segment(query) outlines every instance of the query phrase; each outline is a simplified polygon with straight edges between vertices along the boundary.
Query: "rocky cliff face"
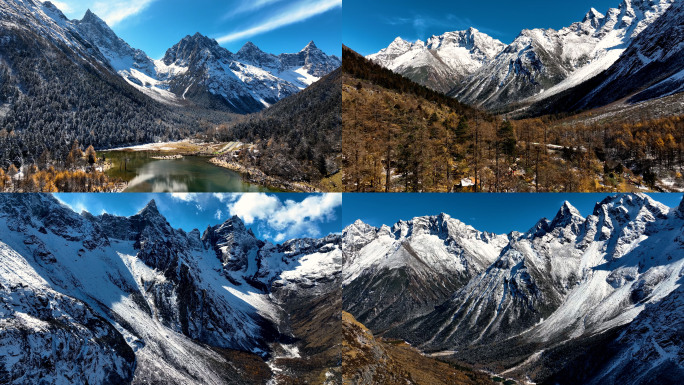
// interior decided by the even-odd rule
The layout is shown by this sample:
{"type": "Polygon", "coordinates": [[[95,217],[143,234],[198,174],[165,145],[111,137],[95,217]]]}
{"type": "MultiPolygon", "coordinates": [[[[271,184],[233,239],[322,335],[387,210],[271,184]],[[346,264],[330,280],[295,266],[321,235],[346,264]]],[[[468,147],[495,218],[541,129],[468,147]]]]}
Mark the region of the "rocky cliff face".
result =
{"type": "MultiPolygon", "coordinates": [[[[597,204],[592,215],[584,218],[567,201],[552,220],[542,219],[526,233],[512,233],[505,236],[486,235],[440,217],[422,217],[378,230],[358,222],[345,230],[343,250],[345,254],[344,308],[359,318],[367,319],[371,330],[389,337],[405,339],[427,351],[446,351],[455,359],[511,372],[538,381],[561,378],[564,353],[576,358],[593,346],[613,340],[616,348],[610,363],[598,366],[593,374],[579,382],[596,381],[628,372],[627,351],[654,352],[648,361],[654,376],[664,376],[676,366],[681,370],[682,362],[675,348],[662,350],[654,346],[673,346],[671,337],[652,343],[641,338],[634,331],[619,334],[619,330],[637,330],[645,318],[676,319],[671,313],[684,270],[683,222],[680,208],[669,209],[647,196],[638,194],[613,196],[597,204]],[[404,285],[395,277],[419,277],[418,271],[426,277],[414,286],[404,285]],[[387,287],[398,281],[398,295],[389,295],[387,287]],[[446,291],[441,296],[424,294],[436,292],[434,286],[446,291]],[[457,285],[449,279],[458,274],[463,278],[457,285]],[[371,286],[367,282],[387,282],[391,284],[371,286]],[[657,315],[653,313],[656,308],[668,309],[657,315]],[[412,253],[406,252],[405,243],[411,245],[412,253]]],[[[675,335],[680,326],[663,329],[664,336],[675,335]]]]}
{"type": "Polygon", "coordinates": [[[630,103],[634,103],[667,96],[683,91],[682,82],[684,63],[682,59],[682,42],[684,38],[684,29],[682,21],[684,17],[684,4],[676,2],[658,18],[641,30],[615,62],[593,78],[553,97],[542,100],[531,107],[536,113],[550,113],[599,107],[623,99],[630,103]]]}
{"type": "MultiPolygon", "coordinates": [[[[295,327],[296,312],[321,315],[319,321],[332,316],[333,308],[314,307],[310,299],[315,294],[327,296],[340,291],[335,285],[341,255],[339,235],[318,240],[305,239],[274,245],[257,240],[238,218],[232,218],[213,231],[213,236],[173,229],[159,212],[154,201],[132,217],[78,215],[47,194],[11,194],[0,197],[0,257],[6,267],[0,270],[2,301],[0,323],[9,336],[19,336],[28,331],[37,337],[3,338],[0,346],[7,350],[0,374],[10,373],[9,383],[24,383],[31,378],[47,378],[59,383],[72,374],[55,370],[56,366],[75,360],[88,383],[206,382],[211,383],[252,383],[252,376],[268,379],[275,373],[291,373],[297,369],[289,361],[272,363],[295,351],[303,360],[310,356],[302,342],[307,329],[295,327]],[[237,250],[251,250],[255,247],[254,259],[240,259],[237,250]],[[216,253],[225,245],[233,247],[226,255],[216,253]],[[281,294],[286,288],[288,293],[286,302],[281,294]]],[[[319,362],[318,371],[334,373],[336,361],[319,362]]],[[[328,352],[334,352],[335,344],[319,347],[328,352]]],[[[322,328],[316,321],[307,327],[322,328]]]]}

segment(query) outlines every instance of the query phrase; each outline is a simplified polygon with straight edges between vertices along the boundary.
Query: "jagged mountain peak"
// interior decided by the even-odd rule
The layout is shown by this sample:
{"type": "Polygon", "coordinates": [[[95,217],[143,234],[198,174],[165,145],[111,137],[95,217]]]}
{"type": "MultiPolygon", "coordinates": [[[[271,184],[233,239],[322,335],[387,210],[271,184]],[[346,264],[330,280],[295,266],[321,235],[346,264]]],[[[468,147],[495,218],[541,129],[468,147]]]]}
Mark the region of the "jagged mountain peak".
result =
{"type": "Polygon", "coordinates": [[[358,231],[367,232],[372,230],[373,231],[377,230],[377,228],[367,223],[360,219],[358,219],[346,227],[343,232],[354,231],[358,231]]]}
{"type": "Polygon", "coordinates": [[[640,193],[636,193],[634,194],[619,194],[607,197],[600,202],[596,204],[594,209],[593,214],[598,216],[607,210],[616,209],[626,210],[635,209],[639,210],[645,208],[657,216],[663,216],[669,210],[666,206],[656,201],[646,194],[640,193]]]}
{"type": "Polygon", "coordinates": [[[554,218],[551,222],[551,227],[565,226],[573,222],[579,222],[584,221],[584,217],[580,213],[569,201],[565,201],[559,210],[554,218]]]}
{"type": "MultiPolygon", "coordinates": [[[[118,41],[120,40],[109,26],[104,20],[94,13],[89,9],[85,13],[82,19],[73,21],[78,27],[79,25],[81,31],[84,32],[87,38],[93,40],[92,33],[85,33],[84,29],[84,26],[93,26],[97,32],[101,35],[97,37],[105,36],[112,41],[118,41]]],[[[121,39],[120,44],[125,44],[121,39]]],[[[100,48],[105,48],[101,45],[99,45],[100,48]]]]}
{"type": "Polygon", "coordinates": [[[593,19],[600,19],[604,17],[604,15],[600,12],[594,8],[592,7],[587,13],[584,18],[583,21],[585,21],[593,19]]]}
{"type": "Polygon", "coordinates": [[[388,47],[388,49],[409,49],[413,44],[410,42],[398,36],[392,42],[388,47]]]}
{"type": "Polygon", "coordinates": [[[223,231],[227,230],[232,231],[248,232],[243,220],[239,217],[237,215],[233,215],[233,216],[229,218],[217,227],[217,231],[223,231]]]}
{"type": "Polygon", "coordinates": [[[89,9],[88,8],[83,17],[80,21],[82,23],[86,22],[87,23],[91,23],[106,24],[103,20],[89,9]]]}
{"type": "Polygon", "coordinates": [[[267,68],[278,67],[278,59],[274,55],[267,53],[262,50],[256,45],[250,41],[242,46],[240,50],[236,54],[237,58],[241,61],[254,65],[258,67],[267,68]]]}
{"type": "Polygon", "coordinates": [[[185,42],[187,44],[191,43],[198,44],[204,46],[208,46],[212,47],[219,46],[219,43],[214,39],[204,35],[197,31],[194,35],[188,35],[182,39],[181,38],[181,43],[185,42]]]}
{"type": "Polygon", "coordinates": [[[63,15],[63,12],[55,5],[51,2],[50,1],[46,1],[42,3],[43,8],[46,9],[47,9],[58,14],[61,14],[63,18],[67,18],[63,15]]]}
{"type": "Polygon", "coordinates": [[[601,23],[605,18],[605,16],[594,8],[592,7],[589,12],[585,15],[582,21],[582,23],[590,23],[593,28],[599,28],[601,23]]]}
{"type": "Polygon", "coordinates": [[[319,50],[317,46],[315,44],[313,40],[312,40],[300,51],[308,51],[315,50],[319,50]]]}
{"type": "Polygon", "coordinates": [[[217,41],[198,32],[193,35],[188,35],[183,38],[166,52],[162,60],[167,65],[175,64],[183,67],[195,64],[203,63],[211,58],[218,59],[223,58],[230,59],[232,53],[219,45],[217,41]]]}
{"type": "Polygon", "coordinates": [[[154,216],[161,215],[158,209],[155,199],[151,199],[146,205],[146,206],[137,213],[137,215],[143,216],[156,215],[154,216]]]}
{"type": "Polygon", "coordinates": [[[679,205],[676,212],[679,217],[684,219],[684,198],[683,196],[682,200],[679,205]]]}
{"type": "Polygon", "coordinates": [[[242,46],[238,52],[238,53],[242,52],[246,52],[255,50],[257,51],[261,51],[261,49],[251,41],[248,41],[242,46]]]}
{"type": "Polygon", "coordinates": [[[409,238],[423,234],[430,235],[435,235],[443,239],[447,239],[461,236],[479,238],[481,234],[471,226],[466,224],[459,220],[451,217],[449,214],[441,213],[436,215],[422,216],[415,217],[408,221],[400,220],[391,227],[392,236],[399,238],[409,238]]]}

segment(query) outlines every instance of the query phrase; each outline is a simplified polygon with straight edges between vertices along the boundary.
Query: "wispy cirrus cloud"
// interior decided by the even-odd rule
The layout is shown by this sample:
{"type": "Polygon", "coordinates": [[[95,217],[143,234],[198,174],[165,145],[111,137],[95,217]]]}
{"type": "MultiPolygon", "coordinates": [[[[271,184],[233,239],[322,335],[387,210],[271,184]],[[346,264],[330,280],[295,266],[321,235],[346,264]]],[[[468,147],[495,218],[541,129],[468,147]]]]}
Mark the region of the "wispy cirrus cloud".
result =
{"type": "MultiPolygon", "coordinates": [[[[91,9],[94,13],[104,20],[109,26],[113,26],[131,17],[139,14],[148,8],[150,5],[159,0],[110,0],[106,1],[100,0],[60,0],[56,1],[50,1],[64,13],[71,17],[81,17],[87,9],[91,9]]],[[[44,2],[48,0],[40,0],[44,2]]]]}
{"type": "Polygon", "coordinates": [[[457,16],[453,14],[447,14],[440,18],[436,18],[431,16],[417,14],[412,17],[385,17],[381,20],[386,24],[392,26],[412,26],[415,36],[407,37],[408,40],[424,39],[428,38],[428,29],[433,33],[441,33],[451,31],[464,30],[473,27],[483,32],[494,36],[503,34],[496,30],[484,27],[479,27],[470,19],[457,16]]]}
{"type": "Polygon", "coordinates": [[[242,39],[261,34],[292,24],[303,21],[320,14],[342,7],[342,0],[302,0],[294,2],[274,15],[254,24],[219,37],[215,40],[222,44],[242,39]]]}
{"type": "Polygon", "coordinates": [[[139,14],[157,0],[111,0],[107,1],[97,1],[93,6],[93,11],[106,21],[111,26],[115,25],[132,16],[139,14]]]}
{"type": "Polygon", "coordinates": [[[273,4],[283,1],[284,0],[245,0],[235,7],[224,16],[224,20],[234,17],[234,16],[256,11],[273,4]]]}

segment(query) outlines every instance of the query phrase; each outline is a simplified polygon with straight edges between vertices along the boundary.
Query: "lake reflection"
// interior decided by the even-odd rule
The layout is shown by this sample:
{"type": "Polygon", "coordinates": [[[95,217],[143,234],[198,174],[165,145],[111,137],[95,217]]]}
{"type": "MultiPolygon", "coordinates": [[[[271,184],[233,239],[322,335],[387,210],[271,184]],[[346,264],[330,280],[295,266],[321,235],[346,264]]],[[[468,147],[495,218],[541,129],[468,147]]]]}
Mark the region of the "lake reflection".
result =
{"type": "Polygon", "coordinates": [[[244,182],[239,174],[227,169],[208,163],[209,158],[195,157],[186,157],[179,159],[172,159],[160,160],[152,158],[153,154],[145,152],[104,152],[105,158],[113,162],[114,167],[106,172],[110,177],[122,179],[128,181],[128,187],[123,191],[128,192],[261,192],[274,191],[265,187],[244,182]]]}

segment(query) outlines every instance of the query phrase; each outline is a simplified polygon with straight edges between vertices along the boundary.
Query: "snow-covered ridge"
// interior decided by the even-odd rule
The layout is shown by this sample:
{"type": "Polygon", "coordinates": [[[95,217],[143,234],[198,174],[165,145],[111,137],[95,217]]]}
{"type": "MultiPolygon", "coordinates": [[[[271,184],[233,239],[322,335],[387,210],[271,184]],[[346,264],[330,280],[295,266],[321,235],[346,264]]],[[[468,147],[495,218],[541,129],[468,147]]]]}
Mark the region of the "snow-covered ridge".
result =
{"type": "MultiPolygon", "coordinates": [[[[539,351],[629,325],[645,309],[655,309],[660,301],[680,289],[684,272],[684,201],[677,208],[670,208],[643,194],[619,194],[597,203],[592,214],[585,218],[566,201],[552,220],[542,219],[527,232],[496,235],[482,233],[445,215],[418,218],[376,228],[359,221],[347,227],[343,235],[345,308],[388,336],[406,339],[424,349],[468,352],[489,351],[495,346],[502,346],[495,357],[509,357],[514,345],[529,349],[529,356],[515,358],[530,368],[539,358],[539,351]],[[398,297],[377,285],[378,282],[403,286],[398,297]],[[403,301],[405,297],[428,301],[419,307],[403,301]],[[421,285],[406,284],[399,278],[405,276],[421,285]],[[440,287],[453,289],[446,295],[440,292],[440,287]],[[461,282],[450,281],[450,277],[463,277],[461,282]]],[[[652,359],[654,365],[665,365],[671,358],[667,351],[652,359]]]]}
{"type": "Polygon", "coordinates": [[[79,23],[84,36],[100,49],[120,75],[132,85],[151,95],[155,93],[162,97],[170,96],[182,100],[207,92],[224,100],[236,112],[250,112],[249,108],[258,109],[256,103],[266,107],[308,86],[336,68],[342,63],[335,57],[326,55],[311,42],[297,54],[282,54],[277,56],[263,52],[251,42],[246,43],[235,55],[221,46],[217,42],[198,33],[192,36],[187,36],[167,51],[163,59],[154,62],[140,50],[135,50],[122,40],[100,19],[89,11],[79,23]]]}
{"type": "Polygon", "coordinates": [[[448,32],[441,36],[434,36],[425,43],[420,41],[412,43],[397,38],[389,47],[367,57],[389,69],[406,76],[417,82],[446,93],[466,103],[492,108],[500,107],[513,103],[533,103],[578,85],[607,69],[619,59],[621,55],[638,35],[658,18],[677,0],[623,0],[618,7],[609,9],[605,14],[591,8],[581,21],[559,30],[549,29],[524,29],[509,46],[471,28],[467,31],[448,32]]]}
{"type": "Polygon", "coordinates": [[[286,335],[288,313],[270,295],[272,287],[286,287],[293,292],[315,290],[324,293],[339,274],[341,260],[340,237],[292,240],[278,246],[257,240],[237,217],[211,229],[216,238],[195,230],[188,232],[172,228],[152,201],[136,215],[125,217],[107,215],[77,214],[48,194],[3,194],[0,199],[0,298],[9,298],[0,302],[0,328],[3,336],[19,335],[24,330],[48,340],[58,338],[71,342],[61,348],[62,354],[48,359],[57,366],[81,360],[81,377],[74,379],[68,370],[54,372],[35,364],[34,357],[47,354],[41,340],[9,343],[7,339],[0,337],[0,349],[9,349],[10,360],[0,358],[0,372],[23,373],[12,369],[20,364],[31,377],[11,378],[10,383],[27,383],[34,377],[69,383],[102,383],[118,377],[125,381],[163,381],[226,383],[214,364],[226,360],[205,345],[247,351],[266,357],[274,344],[292,344],[292,336],[286,335]],[[96,325],[92,338],[81,325],[96,325]],[[54,322],[63,322],[68,328],[53,328],[54,322]],[[77,359],[79,352],[88,351],[87,356],[77,359]],[[243,260],[241,250],[248,251],[243,260]]]}
{"type": "Polygon", "coordinates": [[[81,20],[68,20],[61,11],[49,2],[41,3],[36,0],[1,0],[0,14],[3,20],[17,28],[29,28],[53,39],[74,49],[84,57],[90,58],[110,68],[128,83],[153,99],[172,105],[183,105],[189,100],[211,108],[220,108],[239,113],[255,112],[307,87],[341,65],[340,58],[326,55],[311,42],[298,53],[275,55],[264,53],[249,41],[236,55],[221,47],[216,41],[198,34],[186,37],[168,51],[162,60],[152,60],[143,51],[134,48],[117,36],[105,22],[89,10],[81,20]]]}
{"type": "Polygon", "coordinates": [[[483,65],[491,60],[505,48],[505,44],[473,28],[463,31],[448,32],[439,36],[432,36],[425,42],[419,40],[412,43],[398,37],[387,47],[374,54],[368,56],[369,59],[383,66],[396,72],[407,76],[415,81],[437,88],[446,92],[459,80],[475,72],[483,65]],[[434,72],[430,75],[426,75],[425,72],[434,72]],[[439,86],[443,82],[448,86],[439,86]]]}

